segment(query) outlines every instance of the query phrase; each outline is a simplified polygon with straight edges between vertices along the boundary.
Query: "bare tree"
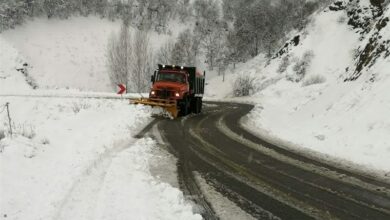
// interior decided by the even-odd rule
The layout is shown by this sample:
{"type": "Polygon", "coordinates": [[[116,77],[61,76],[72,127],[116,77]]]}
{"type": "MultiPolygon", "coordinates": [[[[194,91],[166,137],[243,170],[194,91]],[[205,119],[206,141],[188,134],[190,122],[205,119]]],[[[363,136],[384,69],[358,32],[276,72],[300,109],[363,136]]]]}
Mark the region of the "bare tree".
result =
{"type": "Polygon", "coordinates": [[[191,14],[191,7],[190,0],[177,0],[177,8],[176,12],[180,20],[180,21],[185,22],[191,14]]]}
{"type": "Polygon", "coordinates": [[[142,92],[147,91],[149,82],[149,77],[153,69],[153,58],[152,53],[149,42],[149,36],[148,32],[144,31],[137,31],[134,40],[133,44],[132,63],[132,72],[131,77],[134,83],[134,92],[142,92]]]}
{"type": "Polygon", "coordinates": [[[107,64],[109,72],[109,76],[112,84],[115,89],[117,84],[125,84],[128,89],[131,67],[132,52],[131,35],[128,24],[124,22],[121,27],[119,37],[114,34],[110,37],[108,44],[107,53],[107,64]]]}
{"type": "Polygon", "coordinates": [[[194,30],[194,34],[200,41],[200,46],[202,50],[205,54],[209,68],[212,70],[215,65],[215,60],[218,53],[218,48],[215,40],[221,40],[221,31],[224,27],[225,23],[220,20],[220,14],[219,5],[217,1],[213,0],[196,0],[194,3],[194,11],[197,19],[194,30]]]}
{"type": "Polygon", "coordinates": [[[255,91],[255,82],[256,78],[247,73],[243,73],[239,75],[238,76],[234,82],[233,87],[233,95],[236,97],[248,96],[254,93],[255,91]]]}
{"type": "Polygon", "coordinates": [[[174,47],[174,43],[172,41],[168,41],[162,46],[160,48],[157,52],[156,56],[156,60],[158,63],[165,64],[173,64],[172,59],[172,55],[174,47]]]}
{"type": "Polygon", "coordinates": [[[217,57],[215,60],[216,67],[218,68],[218,74],[219,76],[222,75],[222,80],[224,83],[225,79],[225,75],[227,67],[228,67],[229,61],[228,57],[227,57],[229,53],[228,49],[224,45],[220,45],[221,50],[220,48],[218,51],[217,57]]]}
{"type": "Polygon", "coordinates": [[[187,29],[179,34],[178,38],[176,42],[173,47],[171,57],[172,64],[178,65],[191,66],[195,65],[198,48],[197,49],[198,43],[194,40],[196,40],[195,36],[192,33],[190,29],[187,29]]]}

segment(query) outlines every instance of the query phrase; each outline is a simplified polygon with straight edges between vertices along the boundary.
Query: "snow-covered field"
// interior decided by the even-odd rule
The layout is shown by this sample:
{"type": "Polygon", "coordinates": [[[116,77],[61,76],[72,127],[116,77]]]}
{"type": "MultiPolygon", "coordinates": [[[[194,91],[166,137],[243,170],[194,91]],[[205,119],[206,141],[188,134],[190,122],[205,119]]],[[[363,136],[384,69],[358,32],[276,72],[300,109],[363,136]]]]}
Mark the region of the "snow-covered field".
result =
{"type": "MultiPolygon", "coordinates": [[[[13,137],[8,136],[0,141],[0,214],[8,219],[81,219],[85,218],[102,219],[201,219],[200,215],[193,214],[191,205],[185,201],[181,191],[167,183],[162,182],[150,172],[150,166],[157,166],[152,162],[155,143],[151,138],[136,139],[132,137],[150,121],[150,111],[147,107],[129,105],[127,101],[115,100],[45,98],[1,97],[0,105],[9,102],[13,126],[13,137]]],[[[2,129],[7,129],[7,118],[4,111],[0,116],[2,129]]]]}
{"type": "MultiPolygon", "coordinates": [[[[285,54],[280,57],[273,59],[267,64],[261,55],[246,63],[239,65],[226,76],[226,81],[222,83],[222,77],[217,77],[207,82],[210,86],[207,92],[209,99],[213,100],[228,99],[235,101],[255,103],[256,107],[243,122],[248,129],[272,140],[284,143],[287,147],[315,155],[327,160],[354,167],[360,170],[372,172],[386,178],[390,178],[390,116],[390,95],[389,91],[390,81],[390,59],[383,54],[371,65],[363,69],[361,77],[353,81],[344,82],[348,75],[355,70],[358,56],[366,46],[368,39],[375,35],[375,29],[366,34],[360,34],[348,24],[348,17],[346,10],[334,11],[327,10],[314,15],[312,21],[300,35],[300,40],[297,46],[290,46],[285,54]],[[232,98],[232,86],[239,74],[251,75],[257,78],[255,85],[258,91],[250,97],[238,98],[232,98]],[[307,57],[306,76],[299,82],[295,82],[296,72],[294,65],[304,59],[305,53],[307,57]]],[[[388,25],[379,32],[383,41],[390,39],[390,29],[388,25]]],[[[368,10],[369,1],[360,1],[361,6],[356,6],[368,10]]],[[[390,10],[387,8],[383,17],[389,17],[390,10]]],[[[374,20],[370,27],[374,27],[379,18],[374,20]]],[[[367,16],[372,16],[369,12],[367,16]]]]}

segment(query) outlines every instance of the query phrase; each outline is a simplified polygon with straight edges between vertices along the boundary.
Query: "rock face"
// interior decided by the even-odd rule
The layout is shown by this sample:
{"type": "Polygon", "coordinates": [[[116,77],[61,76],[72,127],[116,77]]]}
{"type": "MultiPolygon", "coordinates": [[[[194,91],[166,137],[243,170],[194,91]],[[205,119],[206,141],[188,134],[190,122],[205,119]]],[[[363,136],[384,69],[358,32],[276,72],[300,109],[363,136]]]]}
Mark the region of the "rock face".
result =
{"type": "Polygon", "coordinates": [[[352,81],[356,80],[365,72],[366,72],[372,75],[368,78],[371,82],[375,81],[375,77],[376,73],[371,71],[370,70],[379,59],[386,59],[389,57],[390,53],[389,49],[390,43],[389,28],[389,8],[383,8],[383,0],[370,0],[370,7],[361,7],[358,0],[353,6],[349,13],[351,21],[347,22],[361,34],[361,45],[357,48],[358,54],[355,59],[355,63],[348,68],[344,81],[352,81]]]}
{"type": "Polygon", "coordinates": [[[371,5],[381,8],[382,8],[382,4],[384,3],[384,0],[370,0],[371,5]]]}
{"type": "Polygon", "coordinates": [[[275,56],[274,58],[283,56],[284,54],[288,53],[291,47],[295,47],[298,46],[298,45],[300,41],[300,35],[296,35],[296,36],[284,45],[275,56]]]}
{"type": "MultiPolygon", "coordinates": [[[[390,43],[390,39],[384,37],[382,32],[388,25],[389,17],[382,17],[374,26],[369,37],[368,41],[360,52],[356,60],[356,64],[354,65],[355,69],[349,73],[345,79],[345,81],[352,81],[358,79],[362,74],[364,69],[368,69],[372,67],[376,63],[377,59],[381,57],[385,58],[385,59],[389,57],[390,53],[389,47],[390,43]]],[[[375,77],[373,73],[373,75],[370,79],[370,81],[374,81],[375,77]]]]}
{"type": "MultiPolygon", "coordinates": [[[[375,72],[371,71],[372,67],[377,63],[378,59],[388,59],[390,52],[390,33],[389,21],[390,13],[389,4],[384,4],[385,0],[340,0],[334,2],[323,11],[322,14],[334,14],[334,16],[344,15],[344,19],[339,22],[345,22],[359,37],[359,41],[354,50],[354,58],[352,64],[348,63],[345,64],[345,72],[340,74],[345,82],[348,81],[354,81],[364,74],[371,74],[369,78],[370,81],[375,81],[375,72]]],[[[274,59],[288,57],[291,51],[296,47],[300,48],[301,42],[305,41],[305,31],[303,31],[285,44],[274,57],[274,59]]]]}

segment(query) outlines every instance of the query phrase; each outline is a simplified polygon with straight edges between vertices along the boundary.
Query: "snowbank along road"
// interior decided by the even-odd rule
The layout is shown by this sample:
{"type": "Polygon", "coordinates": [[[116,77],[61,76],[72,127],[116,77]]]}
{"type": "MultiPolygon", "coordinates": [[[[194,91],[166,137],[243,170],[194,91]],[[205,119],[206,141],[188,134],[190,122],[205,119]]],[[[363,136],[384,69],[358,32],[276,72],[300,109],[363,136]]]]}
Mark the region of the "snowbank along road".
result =
{"type": "Polygon", "coordinates": [[[268,143],[244,129],[240,125],[240,119],[248,113],[254,106],[244,104],[214,103],[207,103],[202,114],[171,120],[158,119],[154,122],[159,129],[163,140],[170,146],[170,150],[178,157],[178,165],[179,181],[183,191],[199,205],[203,207],[202,214],[205,219],[217,219],[218,217],[213,210],[213,205],[206,200],[195,180],[194,172],[198,173],[219,192],[236,203],[239,207],[258,219],[390,219],[390,184],[380,180],[334,166],[291,151],[285,148],[268,143]]]}

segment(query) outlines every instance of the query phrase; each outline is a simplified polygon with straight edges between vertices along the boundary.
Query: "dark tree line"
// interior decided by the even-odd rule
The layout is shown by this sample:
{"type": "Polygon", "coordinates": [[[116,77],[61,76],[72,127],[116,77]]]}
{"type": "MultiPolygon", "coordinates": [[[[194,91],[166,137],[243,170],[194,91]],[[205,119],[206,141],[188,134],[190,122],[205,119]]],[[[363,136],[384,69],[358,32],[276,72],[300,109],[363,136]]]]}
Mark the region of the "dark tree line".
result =
{"type": "Polygon", "coordinates": [[[189,0],[0,0],[0,32],[8,29],[13,28],[17,25],[22,24],[28,17],[43,16],[50,18],[57,18],[66,19],[74,15],[88,16],[89,15],[95,15],[113,20],[117,19],[128,20],[132,25],[142,29],[147,29],[154,28],[158,33],[167,31],[167,24],[170,19],[174,17],[180,17],[183,21],[188,17],[186,13],[189,11],[189,0]]]}
{"type": "Polygon", "coordinates": [[[270,57],[275,53],[285,41],[285,36],[294,29],[301,30],[307,23],[309,15],[324,5],[328,4],[332,0],[318,1],[294,0],[222,0],[222,4],[216,0],[196,0],[193,2],[191,15],[195,24],[193,30],[187,30],[179,36],[175,48],[175,56],[173,59],[176,63],[185,65],[197,59],[192,56],[204,55],[205,61],[210,69],[218,68],[218,72],[223,72],[227,65],[245,61],[262,53],[270,57]],[[191,48],[191,52],[179,49],[184,45],[188,46],[184,48],[191,48]]]}
{"type": "Polygon", "coordinates": [[[231,51],[229,55],[230,59],[234,61],[242,61],[263,53],[270,57],[281,44],[285,41],[284,37],[293,29],[301,30],[305,25],[309,16],[322,5],[330,1],[283,0],[223,0],[222,6],[224,19],[232,24],[229,30],[227,41],[231,51]]]}

